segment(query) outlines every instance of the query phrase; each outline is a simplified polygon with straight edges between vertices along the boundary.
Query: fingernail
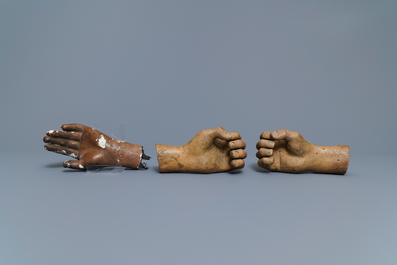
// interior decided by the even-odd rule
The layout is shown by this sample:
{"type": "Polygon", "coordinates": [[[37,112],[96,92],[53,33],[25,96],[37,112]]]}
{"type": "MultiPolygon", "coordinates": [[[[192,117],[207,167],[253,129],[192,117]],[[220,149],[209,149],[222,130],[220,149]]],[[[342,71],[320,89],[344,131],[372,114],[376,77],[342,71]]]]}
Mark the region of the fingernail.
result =
{"type": "Polygon", "coordinates": [[[277,131],[275,131],[271,133],[272,137],[277,137],[277,131]]]}

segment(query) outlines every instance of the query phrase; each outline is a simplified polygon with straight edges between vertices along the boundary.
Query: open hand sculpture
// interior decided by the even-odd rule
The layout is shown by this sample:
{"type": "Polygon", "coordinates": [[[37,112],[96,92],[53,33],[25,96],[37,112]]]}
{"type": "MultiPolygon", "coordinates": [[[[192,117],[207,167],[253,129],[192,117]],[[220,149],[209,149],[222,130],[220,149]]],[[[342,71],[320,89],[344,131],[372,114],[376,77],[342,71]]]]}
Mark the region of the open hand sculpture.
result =
{"type": "Polygon", "coordinates": [[[180,146],[172,146],[156,144],[156,148],[160,172],[183,172],[210,173],[223,172],[243,168],[245,164],[243,159],[248,155],[245,150],[246,144],[242,141],[239,133],[235,132],[230,133],[220,127],[212,129],[203,130],[196,134],[191,141],[184,145],[180,146]]]}
{"type": "Polygon", "coordinates": [[[311,171],[318,173],[345,174],[349,164],[349,146],[338,146],[324,147],[314,145],[308,142],[297,132],[286,130],[278,130],[273,132],[266,131],[261,134],[260,139],[256,146],[258,150],[256,155],[258,159],[258,165],[271,171],[275,171],[291,173],[299,173],[305,171],[311,171]]]}
{"type": "Polygon", "coordinates": [[[118,165],[134,169],[145,168],[144,164],[142,164],[142,159],[150,159],[150,157],[144,155],[142,146],[120,141],[112,138],[96,130],[81,124],[66,124],[61,126],[62,130],[51,130],[47,132],[47,136],[43,138],[43,142],[47,143],[44,147],[46,150],[69,156],[78,160],[68,160],[63,163],[63,167],[78,169],[86,169],[87,165],[118,165]]]}

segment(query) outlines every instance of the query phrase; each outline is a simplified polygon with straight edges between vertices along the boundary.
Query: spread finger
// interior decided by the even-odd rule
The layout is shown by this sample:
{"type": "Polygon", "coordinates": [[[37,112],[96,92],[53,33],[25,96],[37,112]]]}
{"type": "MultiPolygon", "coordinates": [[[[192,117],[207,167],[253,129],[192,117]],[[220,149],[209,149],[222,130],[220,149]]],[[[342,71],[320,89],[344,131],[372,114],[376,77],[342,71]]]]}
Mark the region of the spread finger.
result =
{"type": "Polygon", "coordinates": [[[68,148],[79,150],[80,144],[79,142],[62,138],[58,138],[47,136],[46,135],[43,139],[44,142],[47,143],[55,145],[57,145],[68,148]]]}
{"type": "Polygon", "coordinates": [[[72,140],[76,140],[76,141],[80,140],[81,136],[81,133],[79,132],[64,131],[58,130],[51,130],[47,132],[47,135],[53,137],[68,139],[72,140]]]}
{"type": "Polygon", "coordinates": [[[85,125],[77,124],[65,124],[60,127],[65,131],[68,131],[83,132],[85,127],[86,127],[85,125]]]}
{"type": "Polygon", "coordinates": [[[75,150],[67,148],[57,145],[50,144],[46,144],[44,147],[46,150],[57,153],[69,156],[77,159],[78,157],[78,152],[75,150]]]}

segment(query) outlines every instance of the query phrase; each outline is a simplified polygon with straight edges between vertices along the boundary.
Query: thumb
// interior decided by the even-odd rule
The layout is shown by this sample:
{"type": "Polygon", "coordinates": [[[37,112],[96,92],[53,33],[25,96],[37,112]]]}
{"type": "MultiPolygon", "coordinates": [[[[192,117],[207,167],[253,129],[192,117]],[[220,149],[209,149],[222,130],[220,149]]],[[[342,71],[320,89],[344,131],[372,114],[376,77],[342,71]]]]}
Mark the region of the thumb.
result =
{"type": "Polygon", "coordinates": [[[68,160],[63,163],[63,166],[66,168],[81,169],[85,169],[84,165],[80,162],[82,161],[70,160],[68,160]]]}
{"type": "Polygon", "coordinates": [[[272,132],[270,135],[272,139],[277,140],[283,140],[290,141],[298,136],[298,134],[297,132],[293,132],[288,130],[280,129],[282,130],[277,130],[272,132]]]}
{"type": "Polygon", "coordinates": [[[223,140],[228,141],[234,140],[241,139],[241,135],[240,134],[236,132],[232,132],[230,133],[221,127],[218,127],[213,129],[212,128],[213,132],[212,134],[213,138],[219,138],[223,140]]]}

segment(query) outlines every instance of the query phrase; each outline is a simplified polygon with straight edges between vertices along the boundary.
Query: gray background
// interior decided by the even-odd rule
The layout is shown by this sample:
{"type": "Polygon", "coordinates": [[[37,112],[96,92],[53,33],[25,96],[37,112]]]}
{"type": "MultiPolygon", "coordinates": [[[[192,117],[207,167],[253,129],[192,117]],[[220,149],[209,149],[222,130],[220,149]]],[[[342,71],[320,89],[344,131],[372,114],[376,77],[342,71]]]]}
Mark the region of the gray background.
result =
{"type": "Polygon", "coordinates": [[[397,260],[397,183],[395,176],[397,152],[396,130],[397,68],[397,1],[199,1],[0,1],[0,154],[2,171],[0,181],[0,264],[349,264],[394,264],[397,260]],[[143,145],[152,158],[147,171],[126,171],[118,175],[96,175],[62,169],[61,164],[67,158],[44,151],[42,139],[48,129],[57,129],[63,123],[80,123],[96,127],[108,134],[114,134],[125,123],[127,141],[143,145]],[[320,145],[350,145],[352,162],[345,176],[269,173],[256,166],[255,145],[262,131],[284,128],[300,132],[309,142],[320,145]],[[207,175],[185,174],[159,174],[154,144],[183,145],[199,131],[217,126],[240,133],[247,144],[246,167],[239,172],[207,175]]]}

